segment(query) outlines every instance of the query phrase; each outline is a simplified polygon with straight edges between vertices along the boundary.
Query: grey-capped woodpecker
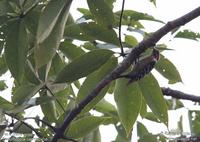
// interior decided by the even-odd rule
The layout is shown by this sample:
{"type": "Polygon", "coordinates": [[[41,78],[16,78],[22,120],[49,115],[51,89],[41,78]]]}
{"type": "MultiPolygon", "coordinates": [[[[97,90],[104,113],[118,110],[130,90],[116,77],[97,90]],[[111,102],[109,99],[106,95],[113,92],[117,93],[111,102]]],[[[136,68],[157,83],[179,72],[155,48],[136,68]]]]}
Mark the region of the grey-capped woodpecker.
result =
{"type": "Polygon", "coordinates": [[[156,63],[159,59],[160,58],[160,54],[158,50],[154,48],[151,55],[141,60],[137,61],[132,70],[133,71],[131,71],[127,74],[119,76],[119,78],[125,78],[130,79],[127,84],[128,85],[133,82],[138,80],[142,78],[147,74],[151,72],[151,71],[154,67],[156,63]]]}

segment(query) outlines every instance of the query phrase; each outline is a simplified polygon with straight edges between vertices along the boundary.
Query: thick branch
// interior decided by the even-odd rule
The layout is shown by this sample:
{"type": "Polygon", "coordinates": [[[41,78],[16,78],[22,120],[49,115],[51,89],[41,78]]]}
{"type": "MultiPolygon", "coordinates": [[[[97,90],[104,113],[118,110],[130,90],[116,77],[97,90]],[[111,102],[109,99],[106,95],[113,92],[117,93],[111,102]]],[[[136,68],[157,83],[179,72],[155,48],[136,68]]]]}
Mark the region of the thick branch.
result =
{"type": "Polygon", "coordinates": [[[171,97],[179,99],[188,100],[195,102],[200,102],[200,96],[193,95],[191,94],[187,94],[177,90],[175,90],[168,88],[162,87],[161,89],[163,93],[163,95],[167,96],[171,96],[171,97]]]}
{"type": "Polygon", "coordinates": [[[54,136],[52,140],[52,142],[57,142],[57,140],[61,138],[66,129],[74,118],[80,113],[83,108],[97,96],[99,92],[113,80],[115,79],[129,67],[133,61],[135,61],[139,56],[142,53],[148,48],[149,48],[155,45],[162,37],[175,28],[179,27],[187,23],[196,18],[200,15],[200,7],[197,8],[185,15],[173,21],[169,22],[164,26],[158,30],[149,37],[139,43],[123,61],[118,67],[104,78],[91,92],[83,101],[79,103],[77,107],[72,110],[66,117],[64,121],[62,126],[59,129],[59,130],[54,136]]]}

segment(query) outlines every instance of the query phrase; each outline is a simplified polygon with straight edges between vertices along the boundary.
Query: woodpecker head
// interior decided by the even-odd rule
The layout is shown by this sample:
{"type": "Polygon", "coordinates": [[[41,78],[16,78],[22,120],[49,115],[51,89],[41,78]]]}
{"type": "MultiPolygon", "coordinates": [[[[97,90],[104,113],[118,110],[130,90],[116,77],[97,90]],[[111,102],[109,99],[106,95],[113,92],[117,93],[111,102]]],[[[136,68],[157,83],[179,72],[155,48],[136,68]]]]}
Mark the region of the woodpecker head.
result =
{"type": "Polygon", "coordinates": [[[154,48],[152,52],[152,56],[158,61],[160,57],[160,54],[158,50],[154,48]]]}

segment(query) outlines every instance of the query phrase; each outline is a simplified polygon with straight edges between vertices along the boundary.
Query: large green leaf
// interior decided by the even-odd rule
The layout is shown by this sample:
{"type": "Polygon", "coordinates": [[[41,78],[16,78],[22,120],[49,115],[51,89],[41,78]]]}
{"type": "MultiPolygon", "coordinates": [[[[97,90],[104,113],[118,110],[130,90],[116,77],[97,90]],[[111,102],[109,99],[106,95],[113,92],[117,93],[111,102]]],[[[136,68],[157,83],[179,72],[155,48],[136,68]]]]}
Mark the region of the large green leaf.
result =
{"type": "Polygon", "coordinates": [[[110,118],[103,117],[87,116],[89,117],[85,117],[72,122],[69,127],[70,128],[66,131],[65,135],[68,137],[73,138],[80,138],[85,136],[94,130],[105,121],[109,119],[110,118]]]}
{"type": "Polygon", "coordinates": [[[63,10],[64,6],[67,4],[69,7],[71,3],[71,0],[61,0],[57,1],[55,0],[51,0],[47,5],[43,11],[40,17],[39,22],[37,33],[37,37],[38,43],[40,43],[42,42],[49,36],[53,29],[56,24],[56,23],[58,20],[59,16],[63,10]]]}
{"type": "Polygon", "coordinates": [[[58,75],[55,81],[56,82],[58,83],[71,82],[83,77],[86,76],[94,71],[103,65],[113,54],[113,52],[109,50],[103,49],[99,49],[97,50],[92,50],[92,51],[82,55],[73,60],[73,61],[66,66],[64,68],[58,75]]]}
{"type": "MultiPolygon", "coordinates": [[[[77,98],[77,103],[81,102],[84,99],[88,96],[91,91],[103,78],[115,68],[117,64],[117,60],[114,56],[113,58],[111,58],[98,70],[88,76],[82,85],[78,93],[77,98]]],[[[104,97],[109,87],[110,86],[107,86],[100,92],[98,96],[93,99],[82,111],[83,112],[89,111],[92,108],[104,97]]]]}
{"type": "Polygon", "coordinates": [[[94,23],[96,22],[89,22],[87,23],[81,23],[80,26],[83,31],[85,34],[95,38],[95,39],[110,43],[117,45],[119,45],[119,41],[118,40],[117,35],[113,29],[108,29],[99,25],[99,24],[94,23]]]}
{"type": "Polygon", "coordinates": [[[5,56],[8,67],[9,68],[12,75],[18,82],[20,82],[22,78],[24,72],[24,68],[27,54],[28,44],[27,33],[24,21],[21,19],[18,20],[13,22],[12,25],[10,22],[10,30],[8,34],[6,39],[5,52],[5,56]]]}
{"type": "Polygon", "coordinates": [[[160,59],[157,63],[155,67],[156,70],[162,75],[169,80],[169,83],[173,83],[180,82],[182,81],[181,77],[178,71],[175,66],[174,66],[172,62],[171,62],[166,58],[163,56],[162,55],[160,59]]]}
{"type": "Polygon", "coordinates": [[[88,41],[93,41],[97,38],[91,37],[93,36],[88,35],[81,29],[80,24],[70,24],[72,25],[67,25],[65,28],[64,34],[64,38],[69,39],[76,39],[86,41],[90,40],[88,41]]]}
{"type": "Polygon", "coordinates": [[[94,16],[98,24],[108,27],[112,27],[114,20],[114,16],[112,10],[107,3],[103,0],[87,0],[87,2],[91,12],[94,16]]]}
{"type": "Polygon", "coordinates": [[[128,81],[127,79],[118,79],[116,83],[114,94],[115,101],[117,105],[119,117],[126,131],[126,135],[129,136],[131,132],[131,131],[140,111],[140,108],[142,104],[142,99],[141,95],[142,95],[139,87],[137,83],[133,83],[129,85],[127,85],[128,81]]]}
{"type": "Polygon", "coordinates": [[[72,60],[77,57],[85,53],[85,51],[79,47],[78,47],[75,45],[69,42],[66,41],[62,43],[60,48],[59,48],[64,54],[68,59],[72,60]]]}
{"type": "MultiPolygon", "coordinates": [[[[64,6],[58,17],[54,26],[51,31],[48,35],[43,41],[42,38],[43,37],[37,37],[41,39],[41,41],[37,41],[38,44],[36,45],[35,50],[35,57],[36,67],[39,68],[47,63],[52,59],[56,52],[56,50],[59,46],[61,38],[62,39],[64,31],[64,28],[68,17],[70,5],[71,4],[71,0],[66,0],[62,2],[62,6],[63,4],[64,6]]],[[[54,3],[55,6],[60,5],[55,3],[54,3]]],[[[50,10],[48,14],[51,14],[52,10],[51,12],[50,10]]],[[[40,28],[40,24],[39,23],[38,29],[40,28]]],[[[48,29],[46,26],[45,29],[48,29]]],[[[63,0],[59,0],[61,1],[63,0]]],[[[48,16],[47,14],[46,16],[48,16]]],[[[41,20],[43,20],[42,18],[41,20]]]]}
{"type": "Polygon", "coordinates": [[[22,85],[18,88],[16,90],[13,95],[12,99],[13,103],[21,104],[26,101],[27,101],[35,95],[43,86],[43,84],[37,85],[37,86],[30,84],[25,84],[27,85],[22,85]]]}
{"type": "Polygon", "coordinates": [[[142,79],[138,82],[142,93],[145,100],[148,105],[156,116],[163,122],[167,125],[168,121],[168,118],[167,107],[166,103],[162,94],[162,92],[159,85],[157,81],[152,74],[148,74],[150,75],[147,75],[142,79]]]}

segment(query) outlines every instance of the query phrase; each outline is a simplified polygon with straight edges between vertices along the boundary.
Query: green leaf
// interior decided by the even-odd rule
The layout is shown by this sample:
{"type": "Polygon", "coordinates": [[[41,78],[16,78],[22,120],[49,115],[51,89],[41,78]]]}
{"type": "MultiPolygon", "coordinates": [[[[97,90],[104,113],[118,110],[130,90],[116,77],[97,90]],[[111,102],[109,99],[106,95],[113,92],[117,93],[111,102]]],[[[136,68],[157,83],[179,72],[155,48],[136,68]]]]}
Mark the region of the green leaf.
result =
{"type": "Polygon", "coordinates": [[[157,136],[153,135],[149,133],[150,134],[145,135],[141,138],[140,138],[138,142],[157,142],[157,136]]]}
{"type": "Polygon", "coordinates": [[[77,8],[78,11],[83,14],[83,16],[86,20],[89,19],[93,19],[94,18],[90,11],[88,9],[84,8],[77,8]]]}
{"type": "Polygon", "coordinates": [[[200,33],[195,32],[188,30],[184,30],[179,32],[175,35],[175,38],[184,38],[189,39],[196,40],[200,39],[200,33]]]}
{"type": "Polygon", "coordinates": [[[89,117],[85,117],[74,121],[70,124],[69,128],[66,132],[65,134],[67,137],[74,138],[80,138],[85,136],[94,130],[105,121],[109,119],[110,118],[103,117],[87,116],[89,117]]]}
{"type": "Polygon", "coordinates": [[[51,0],[47,5],[43,11],[40,17],[39,22],[37,33],[37,39],[38,43],[40,43],[44,41],[50,34],[52,31],[58,20],[60,15],[61,15],[62,11],[64,11],[63,8],[67,5],[68,8],[72,2],[69,0],[58,0],[60,1],[51,0]]]}
{"type": "Polygon", "coordinates": [[[147,112],[144,116],[143,118],[147,119],[151,121],[153,121],[159,123],[160,123],[160,122],[157,117],[156,117],[154,113],[150,112],[147,112]]]}
{"type": "Polygon", "coordinates": [[[95,18],[98,24],[102,25],[106,27],[112,27],[114,20],[114,16],[112,10],[107,4],[104,0],[87,0],[87,2],[91,12],[95,18]]]}
{"type": "Polygon", "coordinates": [[[16,130],[13,132],[17,133],[26,134],[32,134],[32,129],[27,126],[24,124],[20,122],[16,124],[15,124],[13,129],[16,130]]]}
{"type": "MultiPolygon", "coordinates": [[[[50,33],[48,33],[48,35],[43,41],[42,37],[37,37],[42,40],[38,41],[37,40],[37,44],[35,48],[35,56],[36,68],[40,68],[42,66],[46,64],[52,59],[56,52],[56,49],[58,49],[60,42],[61,38],[62,39],[66,22],[68,17],[69,11],[70,6],[71,2],[70,0],[64,0],[66,1],[61,0],[58,2],[56,1],[57,3],[54,3],[55,6],[60,5],[58,4],[60,1],[64,1],[62,3],[64,6],[57,19],[55,24],[50,33]]],[[[50,10],[48,14],[51,14],[52,10],[51,12],[50,10]]],[[[40,22],[39,24],[38,29],[40,28],[40,22]]],[[[45,29],[49,29],[46,27],[45,25],[45,29]]],[[[50,3],[52,2],[51,0],[50,3]]],[[[50,15],[45,15],[48,16],[50,15]]],[[[39,19],[42,20],[44,19],[39,19]]],[[[45,30],[44,33],[45,35],[45,30]]]]}
{"type": "Polygon", "coordinates": [[[103,113],[109,112],[113,113],[111,112],[117,112],[117,111],[114,105],[113,105],[104,99],[103,99],[98,103],[96,104],[95,109],[96,110],[103,113]]]}
{"type": "Polygon", "coordinates": [[[9,25],[10,29],[6,39],[5,52],[5,58],[9,69],[13,77],[19,82],[21,81],[24,71],[25,63],[27,54],[28,46],[28,42],[27,33],[24,21],[21,19],[17,20],[19,21],[14,21],[13,23],[9,25]]]}
{"type": "Polygon", "coordinates": [[[37,86],[30,84],[25,84],[27,85],[22,85],[18,88],[16,90],[13,95],[12,100],[13,103],[21,104],[26,101],[27,101],[35,95],[43,86],[43,84],[37,85],[37,86]]]}
{"type": "Polygon", "coordinates": [[[190,129],[191,133],[195,135],[199,135],[200,133],[200,111],[194,111],[190,110],[188,113],[189,122],[190,126],[190,129]]]}
{"type": "Polygon", "coordinates": [[[1,80],[0,83],[0,91],[2,91],[6,89],[7,88],[9,87],[6,85],[4,80],[1,80]]]}
{"type": "Polygon", "coordinates": [[[137,123],[137,134],[139,138],[142,138],[143,136],[148,134],[149,133],[147,129],[142,123],[138,122],[137,123]]]}
{"type": "Polygon", "coordinates": [[[162,92],[159,85],[157,81],[152,74],[148,74],[150,75],[147,75],[142,79],[138,82],[144,98],[146,102],[152,111],[159,119],[159,120],[163,122],[167,125],[168,121],[168,118],[167,107],[166,103],[162,94],[162,92]]]}
{"type": "Polygon", "coordinates": [[[142,118],[146,115],[147,111],[147,105],[143,97],[142,98],[142,105],[140,109],[140,114],[142,118]]]}
{"type": "Polygon", "coordinates": [[[6,66],[6,62],[4,56],[2,57],[0,57],[0,76],[4,74],[8,69],[7,64],[6,66]]]}
{"type": "Polygon", "coordinates": [[[85,34],[90,36],[98,40],[99,40],[110,43],[117,45],[119,45],[119,41],[118,40],[117,35],[113,29],[108,29],[99,25],[94,22],[90,22],[86,23],[81,23],[80,26],[83,31],[85,34]]]}
{"type": "Polygon", "coordinates": [[[68,25],[65,27],[64,36],[66,39],[76,39],[86,41],[94,41],[95,39],[95,38],[87,34],[81,29],[80,24],[70,24],[72,25],[68,25]]]}
{"type": "MultiPolygon", "coordinates": [[[[88,76],[82,85],[78,93],[76,102],[78,103],[80,102],[88,96],[92,89],[94,89],[97,84],[109,73],[117,66],[117,58],[113,57],[114,58],[111,58],[98,70],[88,76]]],[[[82,112],[86,112],[88,111],[96,105],[105,95],[109,87],[110,86],[107,86],[100,92],[98,96],[93,99],[82,111],[82,112]]]]}
{"type": "Polygon", "coordinates": [[[157,63],[155,67],[156,70],[163,76],[168,79],[170,84],[173,84],[177,82],[181,82],[182,80],[180,75],[178,71],[175,66],[174,66],[172,62],[171,62],[166,58],[163,56],[162,55],[160,59],[157,63]]]}
{"type": "Polygon", "coordinates": [[[125,42],[133,47],[135,47],[138,43],[137,39],[134,37],[130,35],[126,35],[125,38],[125,42]]]}
{"type": "Polygon", "coordinates": [[[13,104],[2,97],[0,97],[0,108],[6,111],[9,111],[14,108],[14,104],[13,104]]]}
{"type": "Polygon", "coordinates": [[[131,131],[140,111],[140,108],[142,104],[141,92],[137,83],[127,85],[128,80],[126,79],[118,79],[116,83],[114,94],[115,101],[117,106],[119,117],[126,131],[126,135],[129,136],[131,131]]]}
{"type": "Polygon", "coordinates": [[[113,52],[109,50],[101,49],[97,49],[99,50],[93,50],[90,52],[84,54],[80,56],[75,59],[70,63],[66,66],[64,68],[58,75],[55,81],[55,82],[60,83],[71,82],[83,77],[86,76],[94,71],[100,67],[112,56],[113,52]]]}
{"type": "MultiPolygon", "coordinates": [[[[48,103],[42,104],[40,106],[42,111],[44,115],[44,118],[49,122],[56,122],[58,117],[58,113],[56,111],[56,106],[55,101],[49,101],[48,103]]],[[[42,90],[41,92],[40,90],[40,96],[42,97],[46,96],[50,96],[50,95],[46,90],[42,90]]]]}
{"type": "Polygon", "coordinates": [[[68,59],[72,60],[77,57],[85,53],[84,49],[83,51],[80,47],[78,47],[75,45],[69,42],[66,41],[62,43],[59,49],[63,52],[61,53],[65,53],[64,54],[68,59]]]}
{"type": "MultiPolygon", "coordinates": [[[[123,18],[125,19],[129,19],[129,21],[132,20],[132,21],[145,20],[158,22],[163,23],[162,21],[156,19],[152,16],[146,13],[143,13],[132,10],[125,10],[123,13],[123,18]]],[[[118,15],[120,15],[121,11],[119,11],[115,13],[118,15]]]]}
{"type": "Polygon", "coordinates": [[[25,65],[25,78],[31,83],[35,84],[39,84],[40,82],[40,81],[37,76],[30,62],[28,60],[25,65]]]}

